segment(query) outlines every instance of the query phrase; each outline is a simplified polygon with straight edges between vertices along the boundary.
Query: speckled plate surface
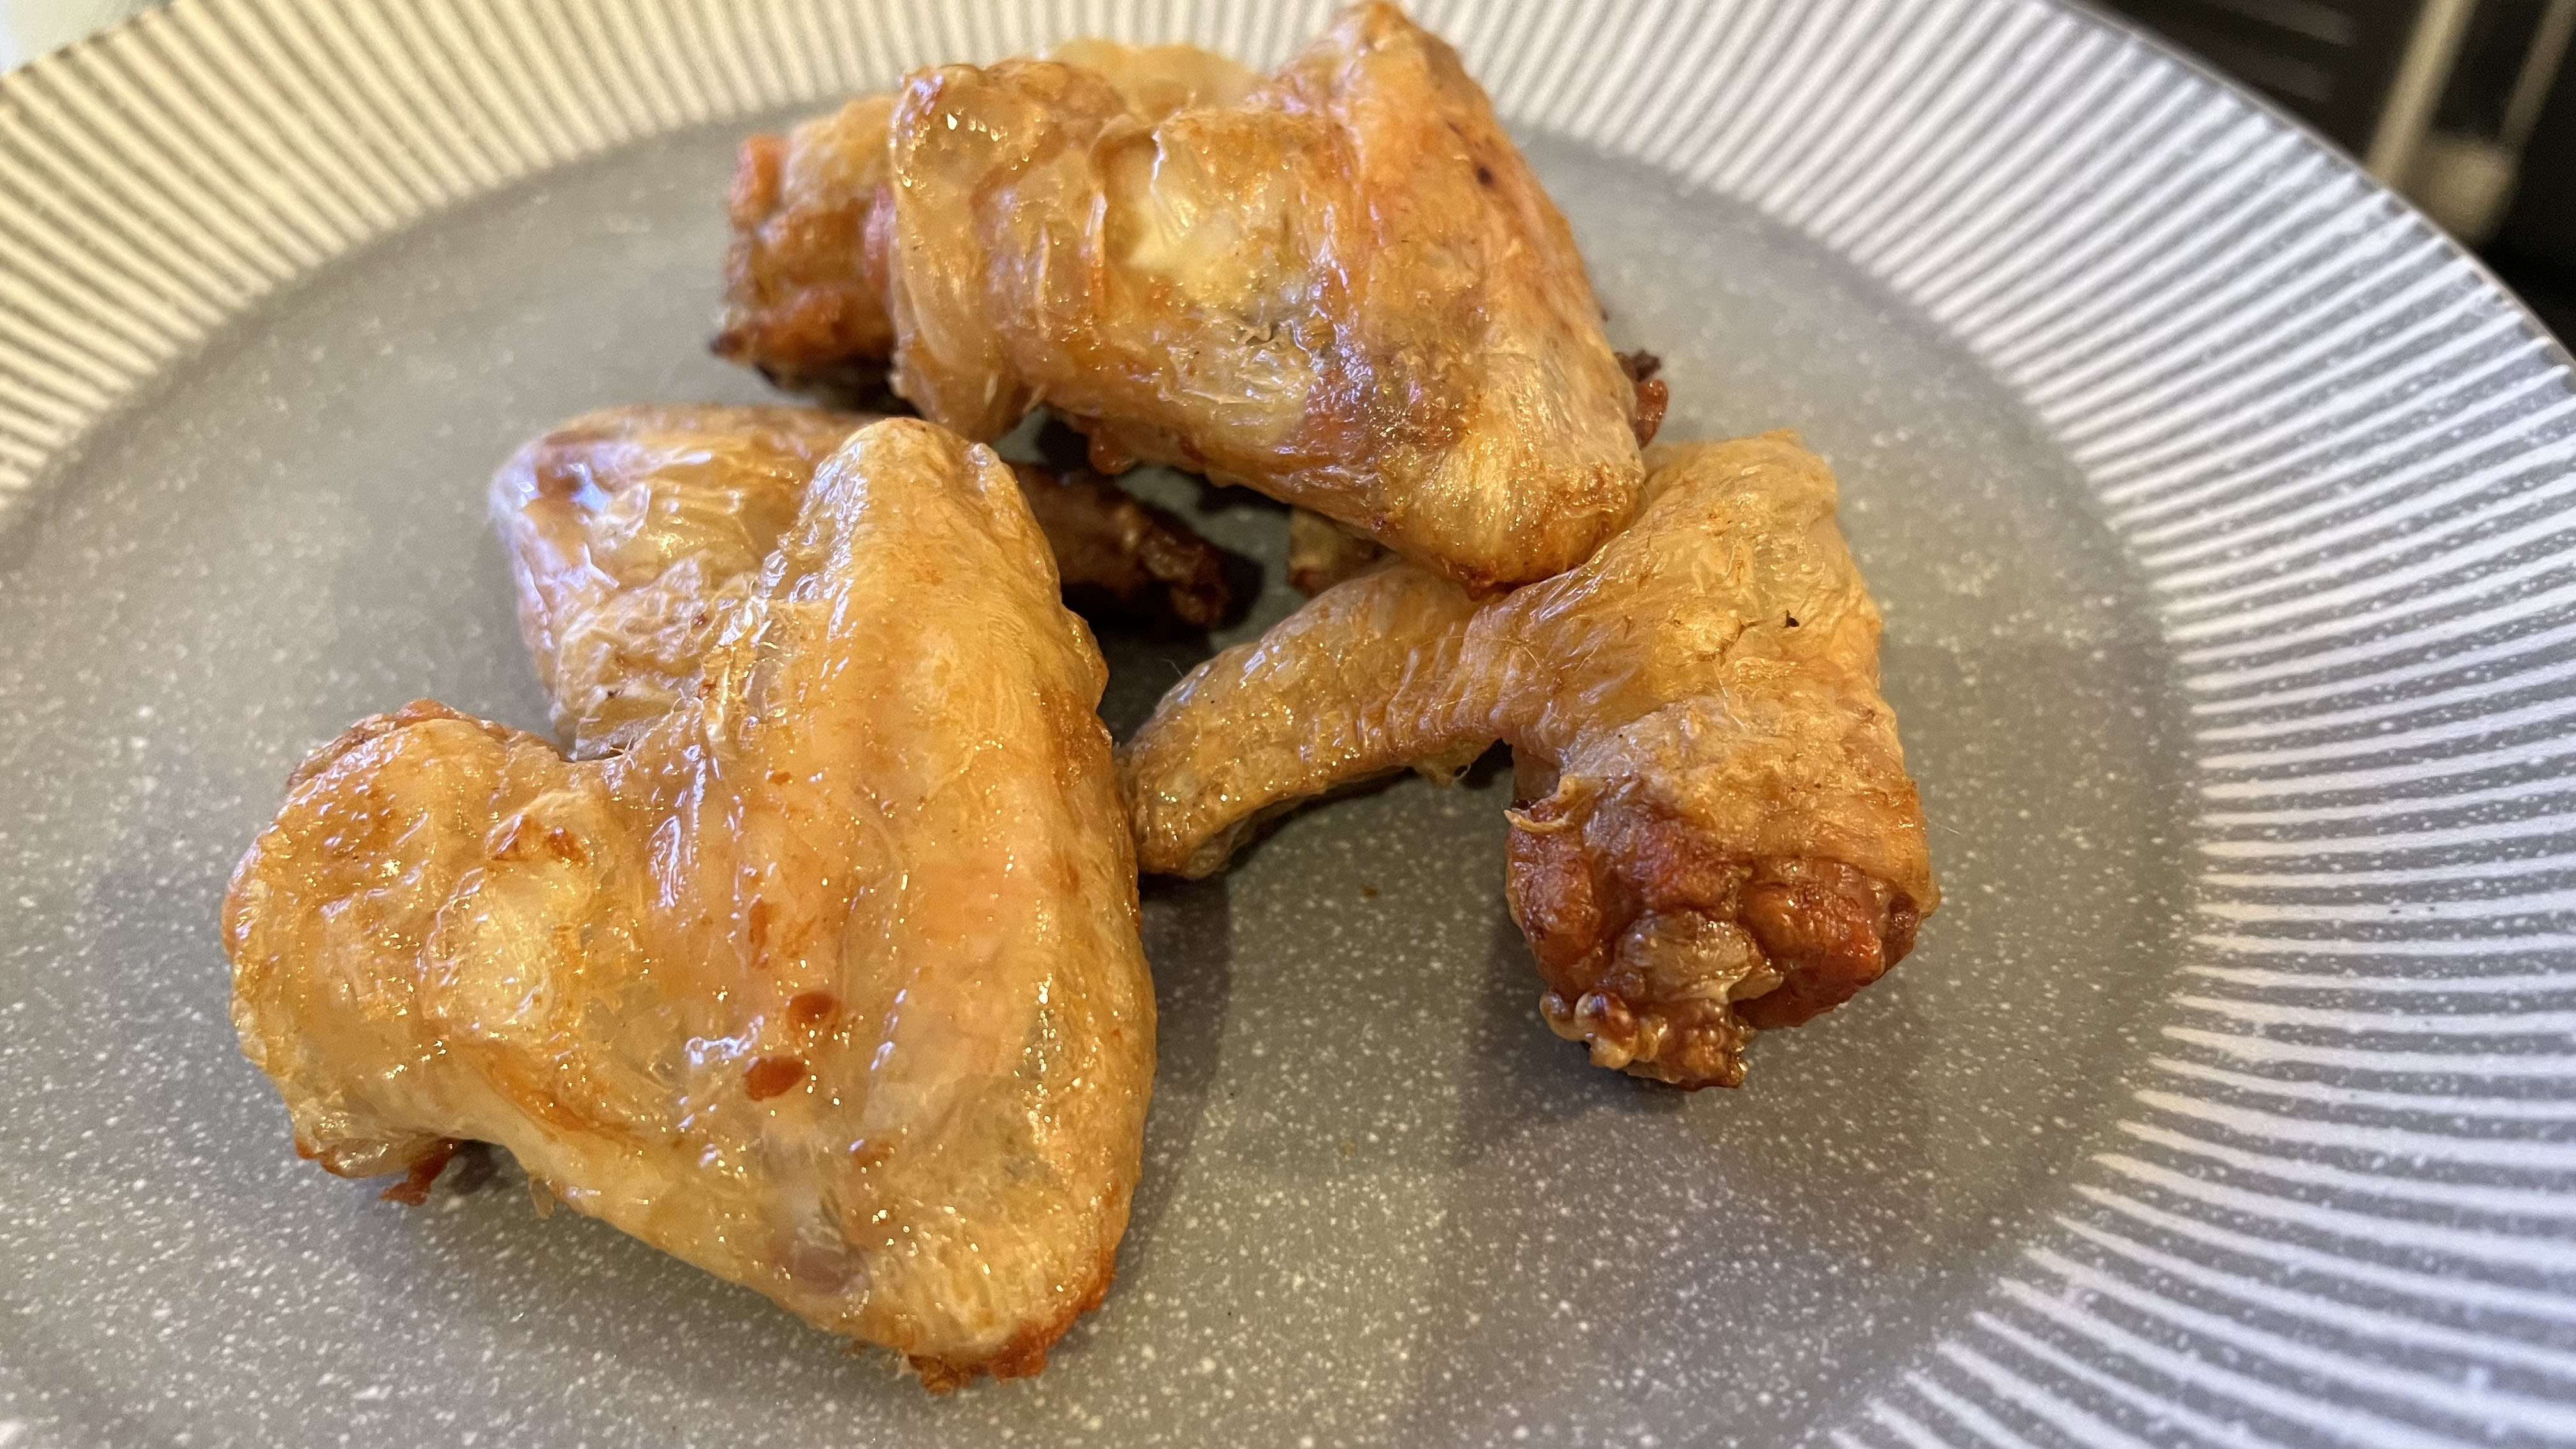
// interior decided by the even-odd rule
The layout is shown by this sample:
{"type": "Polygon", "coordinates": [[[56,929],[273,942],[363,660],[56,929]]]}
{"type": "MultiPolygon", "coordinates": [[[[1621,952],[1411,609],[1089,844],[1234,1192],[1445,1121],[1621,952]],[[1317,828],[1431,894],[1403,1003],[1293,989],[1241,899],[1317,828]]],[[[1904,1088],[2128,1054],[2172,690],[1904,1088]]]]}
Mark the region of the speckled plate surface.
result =
{"type": "MultiPolygon", "coordinates": [[[[1580,233],[1622,344],[1666,357],[1678,438],[1797,426],[1844,479],[1848,532],[1889,617],[1886,678],[1932,818],[1949,898],[1914,959],[1843,1012],[1758,1044],[1748,1088],[1686,1097],[1589,1069],[1535,1019],[1532,967],[1498,900],[1505,780],[1399,785],[1297,816],[1224,879],[1146,891],[1164,1035],[1147,1170],[1114,1292],[1038,1379],[936,1399],[765,1304],[569,1213],[539,1221],[507,1163],[408,1212],[294,1159],[274,1095],[234,1048],[213,913],[226,874],[302,753],[360,715],[418,696],[541,725],[480,483],[521,436],[587,406],[759,395],[705,355],[731,149],[741,134],[934,59],[989,58],[1078,33],[1202,40],[1269,62],[1318,26],[1317,6],[666,0],[183,0],[0,84],[0,1445],[193,1444],[2540,1444],[2576,1433],[2576,407],[2564,354],[2443,239],[2340,161],[2256,106],[2103,23],[2031,0],[1425,5],[1495,94],[1580,233]]],[[[1113,640],[1112,726],[1126,730],[1201,646],[1113,640]]],[[[1149,480],[1219,539],[1278,564],[1279,513],[1149,480]]]]}

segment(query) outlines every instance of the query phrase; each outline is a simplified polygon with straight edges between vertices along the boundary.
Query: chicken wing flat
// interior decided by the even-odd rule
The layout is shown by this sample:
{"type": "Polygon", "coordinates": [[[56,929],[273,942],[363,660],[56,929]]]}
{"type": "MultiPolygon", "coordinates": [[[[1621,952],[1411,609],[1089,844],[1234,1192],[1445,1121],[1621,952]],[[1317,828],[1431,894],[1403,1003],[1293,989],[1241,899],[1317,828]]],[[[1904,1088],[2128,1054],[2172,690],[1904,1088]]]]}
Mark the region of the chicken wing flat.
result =
{"type": "Polygon", "coordinates": [[[874,329],[811,327],[794,278],[829,275],[884,289],[895,389],[928,416],[971,437],[994,437],[1042,402],[1085,430],[1102,471],[1153,460],[1250,486],[1368,533],[1397,553],[1478,589],[1529,581],[1577,564],[1634,512],[1641,476],[1641,387],[1612,353],[1571,232],[1452,50],[1387,3],[1358,5],[1278,73],[1233,95],[1216,79],[1143,88],[1116,46],[1094,45],[1056,59],[916,72],[886,112],[885,171],[872,170],[875,103],[746,151],[735,193],[735,257],[721,352],[778,372],[826,365],[809,335],[873,346],[874,329]],[[869,153],[867,162],[799,165],[806,149],[828,145],[869,153]],[[864,178],[874,200],[859,204],[817,179],[864,178]],[[838,241],[799,251],[807,216],[838,241]],[[856,267],[823,260],[858,247],[856,267]]]}
{"type": "Polygon", "coordinates": [[[1506,895],[1544,977],[1543,1015],[1559,1034],[1589,1043],[1595,1062],[1690,1087],[1741,1083],[1744,1047],[1758,1030],[1794,1025],[1844,1001],[1907,953],[1920,919],[1938,905],[1924,821],[1876,675],[1880,620],[1834,523],[1836,489],[1826,465],[1784,433],[1724,443],[1658,446],[1639,519],[1578,570],[1481,603],[1441,576],[1398,562],[1326,591],[1262,638],[1211,658],[1171,691],[1122,759],[1145,869],[1194,876],[1216,871],[1262,816],[1352,781],[1408,766],[1451,770],[1499,739],[1513,746],[1520,801],[1512,813],[1506,895]]]}
{"type": "MultiPolygon", "coordinates": [[[[489,501],[517,577],[520,623],[560,734],[577,759],[628,747],[694,687],[707,651],[730,615],[759,589],[764,560],[797,515],[818,465],[870,418],[805,408],[631,407],[587,414],[526,445],[494,476],[489,501]]],[[[1067,598],[1107,616],[1205,627],[1220,620],[1232,602],[1222,556],[1178,519],[1085,472],[1065,477],[1025,466],[1015,470],[1037,522],[1053,548],[1067,598]]]]}
{"type": "Polygon", "coordinates": [[[925,423],[898,419],[863,428],[825,462],[745,600],[712,643],[699,684],[621,754],[575,764],[539,738],[425,702],[362,722],[299,768],[282,811],[238,866],[223,917],[241,1043],[284,1094],[300,1152],[345,1177],[409,1171],[415,1197],[460,1139],[503,1144],[558,1198],[709,1271],[759,1290],[819,1328],[899,1350],[931,1386],[1037,1371],[1050,1344],[1105,1292],[1136,1179],[1154,1057],[1154,1003],[1138,933],[1133,859],[1106,733],[1094,713],[1106,672],[1085,626],[1062,608],[1047,550],[1007,465],[925,423]]]}

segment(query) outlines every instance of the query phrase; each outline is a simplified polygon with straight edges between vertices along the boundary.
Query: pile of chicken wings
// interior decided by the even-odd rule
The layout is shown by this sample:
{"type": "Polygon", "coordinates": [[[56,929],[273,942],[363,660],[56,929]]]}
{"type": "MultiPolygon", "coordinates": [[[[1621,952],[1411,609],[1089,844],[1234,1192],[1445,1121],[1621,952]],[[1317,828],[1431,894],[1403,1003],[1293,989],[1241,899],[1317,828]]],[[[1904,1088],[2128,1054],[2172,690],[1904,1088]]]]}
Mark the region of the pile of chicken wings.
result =
{"type": "Polygon", "coordinates": [[[1041,58],[938,67],[741,150],[718,353],[842,407],[626,407],[579,417],[523,447],[489,486],[555,741],[420,701],[361,722],[308,759],[235,873],[222,913],[241,1045],[284,1095],[300,1152],[342,1176],[404,1175],[386,1195],[418,1202],[463,1142],[500,1144],[553,1196],[845,1336],[895,1349],[931,1388],[1028,1373],[1107,1288],[1137,1175],[1154,1063],[1154,998],[1138,930],[1137,872],[1215,873],[1265,820],[1359,779],[1410,768],[1444,779],[1500,742],[1514,759],[1506,899],[1536,958],[1543,1019],[1602,1065],[1689,1088],[1740,1083],[1753,1037],[1832,1009],[1899,961],[1938,902],[1920,809],[1877,678],[1879,618],[1836,526],[1833,476],[1790,435],[1654,444],[1666,395],[1651,358],[1614,354],[1571,232],[1452,50],[1387,3],[1362,3],[1269,76],[1200,49],[1076,42],[1041,58]],[[1219,624],[1235,591],[1219,551],[1112,480],[1150,462],[1293,504],[1292,576],[1313,598],[1263,636],[1200,663],[1121,748],[1096,713],[1107,673],[1088,624],[1219,624]],[[1005,463],[989,445],[1040,409],[1081,436],[1072,468],[1005,463]]]}

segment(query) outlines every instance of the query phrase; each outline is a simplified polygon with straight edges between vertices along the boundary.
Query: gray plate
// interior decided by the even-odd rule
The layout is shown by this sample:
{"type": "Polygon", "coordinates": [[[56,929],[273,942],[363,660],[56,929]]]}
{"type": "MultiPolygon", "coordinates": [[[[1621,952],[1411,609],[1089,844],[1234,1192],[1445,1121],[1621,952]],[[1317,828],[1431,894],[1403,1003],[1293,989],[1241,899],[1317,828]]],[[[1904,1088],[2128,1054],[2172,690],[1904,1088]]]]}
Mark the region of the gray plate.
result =
{"type": "MultiPolygon", "coordinates": [[[[1536,1020],[1532,966],[1498,899],[1506,779],[1400,784],[1296,816],[1219,881],[1146,887],[1163,1033],[1147,1173],[1113,1293],[1038,1379],[936,1400],[767,1305],[581,1218],[536,1219],[510,1165],[408,1212],[294,1159],[274,1094],[234,1048],[213,918],[226,873],[306,748],[415,695],[541,728],[480,483],[518,439],[584,407],[761,395],[704,353],[733,142],[915,59],[996,55],[1083,31],[1198,38],[1274,58],[1318,17],[1182,4],[1155,15],[429,4],[378,13],[275,0],[185,0],[106,41],[0,81],[0,501],[0,1101],[0,1445],[358,1443],[2527,1443],[2576,1441],[2576,819],[2576,516],[2567,359],[2414,217],[2272,117],[2099,24],[2034,4],[1644,6],[1636,15],[1426,7],[1496,93],[1579,232],[1622,344],[1667,358],[1673,438],[1797,426],[1843,478],[1848,533],[1889,618],[1886,670],[1949,894],[1915,958],[1844,1011],[1759,1043],[1748,1088],[1687,1097],[1592,1070],[1536,1020]]],[[[1273,572],[1249,631],[1283,612],[1280,511],[1162,474],[1142,484],[1273,572]]],[[[1111,725],[1124,732],[1204,645],[1112,638],[1111,725]]]]}

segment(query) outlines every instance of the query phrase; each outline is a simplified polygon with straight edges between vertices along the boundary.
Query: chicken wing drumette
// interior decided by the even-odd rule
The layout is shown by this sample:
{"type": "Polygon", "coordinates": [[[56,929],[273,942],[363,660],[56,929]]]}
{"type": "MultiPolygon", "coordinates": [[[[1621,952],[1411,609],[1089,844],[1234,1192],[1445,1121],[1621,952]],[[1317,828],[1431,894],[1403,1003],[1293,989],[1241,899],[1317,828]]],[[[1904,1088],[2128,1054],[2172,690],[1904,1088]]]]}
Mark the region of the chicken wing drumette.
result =
{"type": "MultiPolygon", "coordinates": [[[[870,418],[813,408],[631,407],[586,414],[527,444],[494,476],[490,504],[517,578],[521,626],[560,733],[577,759],[631,744],[695,685],[703,657],[731,613],[759,588],[763,561],[797,515],[818,464],[870,418]]],[[[1024,465],[1014,471],[1056,558],[1067,600],[1097,613],[1148,623],[1215,624],[1232,602],[1222,556],[1181,521],[1085,471],[1063,475],[1024,465]]]]}
{"type": "Polygon", "coordinates": [[[1086,628],[1062,608],[1046,547],[1006,464],[918,420],[864,428],[827,460],[705,658],[699,684],[617,755],[574,764],[541,739],[424,702],[362,722],[300,767],[282,811],[237,868],[223,914],[241,1044],[283,1092],[300,1152],[346,1177],[406,1171],[416,1197],[463,1138],[503,1144],[558,1198],[710,1271],[760,1290],[817,1327],[899,1350],[933,1387],[1041,1368],[1048,1346],[1105,1291],[1136,1178],[1154,1055],[1154,1004],[1138,934],[1133,858],[1106,734],[1094,712],[1106,673],[1086,628]]]}
{"type": "Polygon", "coordinates": [[[1595,1062],[1690,1087],[1741,1082],[1744,1046],[1758,1030],[1797,1024],[1847,999],[1903,956],[1937,899],[1920,809],[1877,678],[1879,619],[1834,523],[1836,489],[1826,466],[1784,434],[1721,443],[1658,446],[1639,519],[1575,571],[1481,603],[1443,577],[1398,562],[1328,590],[1256,642],[1220,653],[1175,686],[1122,760],[1145,869],[1194,876],[1216,871],[1261,817],[1346,783],[1408,766],[1451,771],[1499,739],[1513,746],[1521,802],[1512,810],[1507,897],[1544,977],[1543,1015],[1560,1034],[1589,1042],[1595,1062]]]}
{"type": "Polygon", "coordinates": [[[1450,47],[1383,2],[1358,5],[1276,74],[1233,95],[1219,78],[1145,91],[1109,45],[1057,59],[918,71],[884,112],[885,154],[876,152],[877,101],[746,151],[735,194],[736,245],[722,351],[778,373],[866,359],[891,327],[894,389],[932,418],[971,437],[994,437],[1041,403],[1085,430],[1102,471],[1155,460],[1252,487],[1365,532],[1395,552],[1477,589],[1538,580],[1579,562],[1632,515],[1642,478],[1638,444],[1655,412],[1612,351],[1569,229],[1450,47]],[[858,298],[882,297],[884,327],[858,298]]]}

